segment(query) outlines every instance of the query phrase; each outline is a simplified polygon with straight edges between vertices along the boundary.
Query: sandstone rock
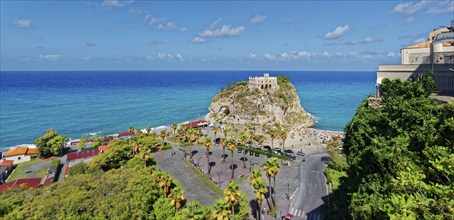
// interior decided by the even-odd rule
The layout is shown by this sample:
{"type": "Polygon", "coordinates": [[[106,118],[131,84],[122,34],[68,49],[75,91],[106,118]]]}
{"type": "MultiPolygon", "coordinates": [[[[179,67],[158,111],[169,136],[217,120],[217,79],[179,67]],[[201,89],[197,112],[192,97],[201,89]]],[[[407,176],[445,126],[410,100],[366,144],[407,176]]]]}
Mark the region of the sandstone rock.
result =
{"type": "Polygon", "coordinates": [[[287,77],[278,77],[279,89],[274,91],[260,90],[250,90],[244,82],[231,85],[227,88],[220,91],[213,99],[209,107],[209,112],[205,119],[212,123],[219,122],[231,125],[234,129],[239,130],[248,127],[260,133],[264,133],[269,129],[273,127],[279,127],[284,128],[289,132],[302,127],[311,127],[315,125],[310,113],[306,113],[301,105],[300,100],[293,85],[289,82],[287,77]]]}

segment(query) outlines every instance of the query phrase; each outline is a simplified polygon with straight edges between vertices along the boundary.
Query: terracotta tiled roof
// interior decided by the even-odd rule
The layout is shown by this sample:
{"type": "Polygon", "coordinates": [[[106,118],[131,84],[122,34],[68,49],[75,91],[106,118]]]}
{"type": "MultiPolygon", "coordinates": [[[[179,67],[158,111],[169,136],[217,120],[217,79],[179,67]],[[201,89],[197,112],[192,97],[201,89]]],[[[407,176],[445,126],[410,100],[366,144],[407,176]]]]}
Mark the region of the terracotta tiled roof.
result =
{"type": "Polygon", "coordinates": [[[413,45],[406,47],[409,49],[422,48],[426,48],[430,47],[431,43],[430,41],[425,41],[427,42],[418,43],[420,44],[413,45]]]}
{"type": "Polygon", "coordinates": [[[27,153],[25,152],[27,152],[29,148],[27,147],[19,147],[11,149],[5,154],[5,157],[15,156],[18,155],[23,155],[27,153]]]}
{"type": "Polygon", "coordinates": [[[0,167],[5,167],[12,166],[14,162],[13,160],[4,160],[0,163],[0,167]]]}
{"type": "Polygon", "coordinates": [[[37,154],[38,153],[38,149],[36,148],[29,148],[27,152],[26,151],[26,155],[30,155],[37,154]]]}

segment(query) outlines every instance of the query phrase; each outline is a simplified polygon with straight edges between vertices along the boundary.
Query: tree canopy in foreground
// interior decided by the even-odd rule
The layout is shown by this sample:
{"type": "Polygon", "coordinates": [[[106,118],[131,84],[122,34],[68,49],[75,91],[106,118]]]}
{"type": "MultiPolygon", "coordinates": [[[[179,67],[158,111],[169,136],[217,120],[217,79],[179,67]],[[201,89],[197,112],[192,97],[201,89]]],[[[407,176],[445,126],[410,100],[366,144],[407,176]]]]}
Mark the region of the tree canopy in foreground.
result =
{"type": "Polygon", "coordinates": [[[35,189],[15,189],[0,194],[0,219],[7,219],[153,219],[161,220],[174,219],[227,219],[232,217],[234,211],[235,219],[245,219],[249,211],[249,201],[243,193],[238,192],[240,196],[237,204],[232,207],[225,198],[221,199],[212,207],[201,206],[197,201],[187,202],[183,191],[179,184],[167,173],[161,171],[155,167],[155,160],[150,154],[148,143],[145,139],[131,139],[129,140],[120,140],[109,143],[109,151],[99,154],[88,164],[80,164],[71,168],[70,175],[63,182],[59,182],[46,187],[35,189]]]}
{"type": "Polygon", "coordinates": [[[428,98],[431,91],[434,87],[430,75],[426,73],[418,82],[403,82],[399,80],[392,81],[384,79],[382,83],[383,93],[382,107],[373,108],[368,106],[367,100],[363,101],[355,116],[345,129],[344,149],[345,154],[341,160],[331,161],[326,173],[333,174],[341,172],[340,184],[330,197],[330,202],[325,209],[325,217],[331,219],[453,219],[454,212],[454,104],[438,104],[428,98]]]}

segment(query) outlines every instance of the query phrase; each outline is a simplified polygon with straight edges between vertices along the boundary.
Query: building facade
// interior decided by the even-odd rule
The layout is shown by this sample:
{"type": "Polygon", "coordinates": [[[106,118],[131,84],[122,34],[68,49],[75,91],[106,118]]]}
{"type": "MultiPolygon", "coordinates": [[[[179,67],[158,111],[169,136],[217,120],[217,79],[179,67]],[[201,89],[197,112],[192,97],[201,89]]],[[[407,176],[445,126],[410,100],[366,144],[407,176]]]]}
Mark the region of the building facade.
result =
{"type": "Polygon", "coordinates": [[[275,90],[279,89],[279,87],[277,81],[277,77],[270,77],[268,73],[264,73],[263,77],[256,76],[250,77],[249,76],[248,88],[252,90],[256,89],[263,90],[275,90]]]}
{"type": "Polygon", "coordinates": [[[454,24],[448,27],[436,29],[429,33],[428,41],[414,45],[401,49],[401,64],[393,65],[379,65],[377,73],[376,97],[380,97],[381,82],[383,78],[406,80],[416,80],[423,72],[432,71],[434,76],[438,93],[442,95],[454,96],[454,24]]]}
{"type": "Polygon", "coordinates": [[[30,161],[32,157],[33,157],[37,156],[38,151],[37,148],[22,147],[18,147],[16,148],[11,149],[4,155],[3,159],[6,160],[10,160],[14,161],[14,164],[16,164],[27,161],[30,161]]]}

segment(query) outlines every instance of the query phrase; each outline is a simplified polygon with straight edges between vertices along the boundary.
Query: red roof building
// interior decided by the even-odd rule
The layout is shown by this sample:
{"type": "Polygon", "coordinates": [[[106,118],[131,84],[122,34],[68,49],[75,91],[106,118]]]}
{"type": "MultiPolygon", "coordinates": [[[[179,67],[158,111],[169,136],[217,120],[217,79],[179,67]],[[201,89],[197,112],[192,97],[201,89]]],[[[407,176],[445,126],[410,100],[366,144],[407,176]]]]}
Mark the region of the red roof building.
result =
{"type": "Polygon", "coordinates": [[[199,120],[191,122],[190,122],[186,124],[185,125],[190,128],[203,127],[204,127],[208,126],[208,122],[205,120],[199,120]]]}
{"type": "Polygon", "coordinates": [[[80,159],[84,159],[88,158],[93,157],[99,154],[99,150],[97,149],[93,149],[95,150],[89,150],[77,152],[73,152],[68,154],[67,157],[66,161],[68,162],[80,159]]]}
{"type": "Polygon", "coordinates": [[[41,178],[31,178],[27,179],[21,179],[15,180],[11,182],[8,182],[4,184],[0,185],[0,193],[2,193],[10,189],[16,188],[21,186],[25,186],[27,188],[35,188],[39,186],[41,182],[41,178]]]}
{"type": "Polygon", "coordinates": [[[99,152],[104,152],[108,151],[108,146],[107,145],[103,145],[98,147],[99,152]]]}
{"type": "Polygon", "coordinates": [[[53,183],[53,181],[54,177],[52,177],[45,179],[45,180],[43,184],[43,186],[47,186],[53,183]]]}
{"type": "Polygon", "coordinates": [[[126,132],[122,132],[118,133],[118,137],[126,137],[134,135],[134,133],[131,133],[127,131],[126,132]]]}
{"type": "Polygon", "coordinates": [[[4,160],[0,163],[0,167],[8,167],[13,165],[14,161],[12,160],[4,160]]]}

